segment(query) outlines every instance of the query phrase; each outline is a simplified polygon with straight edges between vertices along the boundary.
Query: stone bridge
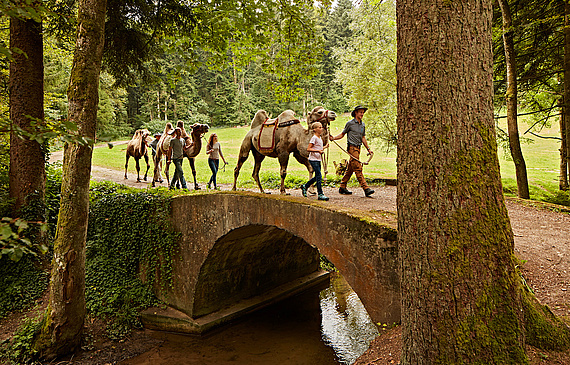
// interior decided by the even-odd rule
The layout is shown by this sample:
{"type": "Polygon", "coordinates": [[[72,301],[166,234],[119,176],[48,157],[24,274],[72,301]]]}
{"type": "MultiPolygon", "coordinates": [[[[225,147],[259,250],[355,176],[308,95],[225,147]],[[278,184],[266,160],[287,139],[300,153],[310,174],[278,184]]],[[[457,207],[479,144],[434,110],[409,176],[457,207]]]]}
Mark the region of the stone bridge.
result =
{"type": "Polygon", "coordinates": [[[390,214],[374,216],[337,206],[332,203],[287,196],[266,195],[246,192],[222,192],[187,195],[173,198],[171,210],[171,220],[175,230],[181,233],[178,250],[173,263],[173,285],[156,288],[155,293],[170,307],[166,309],[151,308],[142,314],[145,327],[192,333],[198,333],[297,292],[307,285],[321,279],[324,272],[319,269],[320,253],[330,261],[356,292],[375,323],[392,323],[400,321],[400,300],[397,261],[398,254],[395,219],[390,214]]]}

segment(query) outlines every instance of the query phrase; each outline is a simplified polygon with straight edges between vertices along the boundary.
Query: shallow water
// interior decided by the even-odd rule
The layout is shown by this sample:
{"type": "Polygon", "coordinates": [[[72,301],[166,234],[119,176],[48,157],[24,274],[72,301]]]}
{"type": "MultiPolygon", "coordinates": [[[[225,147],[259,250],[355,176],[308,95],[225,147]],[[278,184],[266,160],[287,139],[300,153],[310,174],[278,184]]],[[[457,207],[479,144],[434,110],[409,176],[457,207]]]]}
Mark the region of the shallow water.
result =
{"type": "Polygon", "coordinates": [[[149,335],[165,341],[159,346],[148,352],[120,363],[124,365],[163,364],[177,365],[182,364],[276,364],[315,365],[350,364],[367,349],[370,342],[378,333],[357,296],[340,276],[333,275],[329,284],[314,288],[252,314],[239,321],[201,337],[154,331],[148,331],[149,335]]]}

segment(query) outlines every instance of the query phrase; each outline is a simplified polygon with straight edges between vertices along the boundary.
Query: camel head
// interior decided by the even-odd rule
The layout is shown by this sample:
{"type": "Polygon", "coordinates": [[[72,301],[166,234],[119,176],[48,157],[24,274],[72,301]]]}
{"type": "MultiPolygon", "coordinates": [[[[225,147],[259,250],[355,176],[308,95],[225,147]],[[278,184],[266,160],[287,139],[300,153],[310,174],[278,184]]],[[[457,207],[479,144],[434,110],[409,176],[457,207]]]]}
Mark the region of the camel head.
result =
{"type": "Polygon", "coordinates": [[[308,113],[307,118],[307,122],[310,130],[312,124],[316,122],[320,122],[322,124],[323,128],[326,132],[328,137],[329,126],[331,121],[336,119],[337,115],[334,111],[325,109],[321,106],[316,106],[312,111],[308,113]]]}
{"type": "Polygon", "coordinates": [[[143,129],[139,131],[141,132],[140,137],[144,142],[147,146],[152,142],[153,138],[152,139],[151,134],[147,129],[143,129]]]}
{"type": "Polygon", "coordinates": [[[196,136],[199,138],[200,138],[205,134],[208,132],[209,128],[208,124],[206,124],[194,123],[191,127],[192,129],[192,131],[193,139],[195,135],[196,136]]]}

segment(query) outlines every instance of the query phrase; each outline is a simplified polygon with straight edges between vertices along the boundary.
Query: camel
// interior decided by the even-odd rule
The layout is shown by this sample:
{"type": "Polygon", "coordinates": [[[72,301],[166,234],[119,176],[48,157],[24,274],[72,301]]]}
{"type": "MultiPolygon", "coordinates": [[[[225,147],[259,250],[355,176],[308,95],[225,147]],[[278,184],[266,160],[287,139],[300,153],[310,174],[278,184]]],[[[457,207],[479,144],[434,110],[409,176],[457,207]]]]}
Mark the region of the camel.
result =
{"type": "Polygon", "coordinates": [[[150,136],[150,132],[146,129],[140,129],[135,131],[132,139],[128,142],[126,152],[126,158],[124,179],[128,179],[127,174],[129,158],[132,157],[135,159],[136,164],[137,178],[137,182],[141,182],[140,175],[140,169],[139,160],[143,157],[145,161],[147,166],[144,176],[143,180],[146,181],[149,168],[148,145],[152,140],[150,136]]]}
{"type": "Polygon", "coordinates": [[[259,179],[259,172],[261,164],[265,157],[279,158],[281,181],[280,191],[281,195],[286,193],[284,183],[287,172],[287,167],[290,153],[293,153],[293,155],[298,162],[306,166],[309,173],[309,178],[313,175],[313,170],[308,160],[308,155],[307,148],[311,137],[310,126],[315,122],[320,122],[324,129],[322,136],[323,142],[326,146],[328,142],[328,129],[331,120],[336,119],[336,112],[324,109],[322,106],[317,106],[308,114],[307,119],[309,130],[306,129],[295,119],[293,111],[287,110],[280,114],[275,120],[276,124],[289,121],[295,121],[292,125],[280,126],[275,133],[275,146],[273,150],[269,152],[264,151],[260,152],[258,144],[259,133],[262,125],[269,119],[267,113],[263,110],[259,110],[254,117],[251,123],[250,130],[246,135],[242,143],[239,154],[237,164],[234,170],[234,182],[232,190],[236,190],[237,181],[241,167],[247,159],[251,150],[254,157],[255,164],[252,176],[256,182],[261,193],[265,193],[259,179]]]}
{"type": "Polygon", "coordinates": [[[170,163],[169,148],[171,136],[170,136],[169,132],[174,129],[173,125],[169,122],[167,122],[165,128],[159,141],[156,147],[156,154],[154,160],[154,172],[153,176],[152,187],[155,187],[155,182],[163,183],[163,180],[161,175],[162,163],[162,157],[166,156],[167,163],[166,174],[167,182],[168,180],[168,166],[170,163]]]}
{"type": "Polygon", "coordinates": [[[202,139],[203,135],[207,133],[210,127],[206,124],[195,123],[191,126],[192,130],[190,139],[184,128],[184,122],[178,120],[177,127],[181,127],[182,133],[182,137],[185,141],[185,145],[189,148],[184,150],[184,157],[188,157],[189,164],[193,175],[194,183],[194,190],[201,190],[197,183],[195,164],[195,158],[200,152],[202,145],[202,139]]]}
{"type": "MultiPolygon", "coordinates": [[[[176,126],[181,128],[182,132],[181,136],[185,141],[185,145],[184,156],[188,158],[194,179],[195,189],[200,189],[197,183],[194,157],[198,155],[202,146],[201,138],[209,129],[209,125],[196,123],[191,126],[192,130],[189,136],[182,121],[178,121],[176,126]]],[[[174,129],[173,125],[169,121],[157,145],[157,152],[155,158],[155,163],[154,178],[151,186],[154,187],[156,182],[162,183],[161,173],[162,163],[162,156],[166,156],[166,160],[165,173],[167,181],[169,181],[169,168],[171,161],[171,152],[169,149],[171,137],[168,133],[174,129]]]]}

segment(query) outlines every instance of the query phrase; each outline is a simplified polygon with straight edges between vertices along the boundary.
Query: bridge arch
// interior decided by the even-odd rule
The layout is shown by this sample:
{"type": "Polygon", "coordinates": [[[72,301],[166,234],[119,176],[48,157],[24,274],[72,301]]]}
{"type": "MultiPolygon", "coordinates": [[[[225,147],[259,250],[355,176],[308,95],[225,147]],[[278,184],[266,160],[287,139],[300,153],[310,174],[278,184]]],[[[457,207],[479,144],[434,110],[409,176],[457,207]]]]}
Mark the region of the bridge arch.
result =
{"type": "Polygon", "coordinates": [[[277,284],[292,280],[319,269],[319,252],[332,262],[358,295],[375,323],[391,323],[400,321],[400,300],[397,261],[398,254],[395,219],[382,217],[377,218],[336,206],[331,202],[322,202],[301,198],[243,192],[222,192],[180,196],[173,199],[170,218],[174,228],[181,233],[177,254],[173,263],[173,285],[156,291],[159,298],[194,320],[220,310],[236,301],[259,294],[277,284]]]}

